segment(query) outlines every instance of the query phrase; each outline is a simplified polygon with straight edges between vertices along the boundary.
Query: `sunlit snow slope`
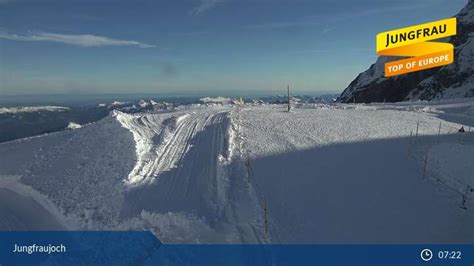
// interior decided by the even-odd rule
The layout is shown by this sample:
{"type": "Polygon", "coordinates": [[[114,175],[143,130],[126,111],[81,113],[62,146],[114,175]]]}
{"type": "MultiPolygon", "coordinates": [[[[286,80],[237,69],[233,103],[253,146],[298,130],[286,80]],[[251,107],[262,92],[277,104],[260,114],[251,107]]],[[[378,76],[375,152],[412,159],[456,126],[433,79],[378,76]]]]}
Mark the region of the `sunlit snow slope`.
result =
{"type": "Polygon", "coordinates": [[[77,129],[0,144],[0,198],[18,198],[0,203],[0,217],[11,217],[1,221],[0,229],[13,230],[37,229],[126,230],[151,230],[167,243],[367,243],[473,242],[474,238],[474,208],[460,208],[461,194],[452,193],[421,173],[420,156],[430,151],[430,173],[440,167],[459,176],[462,182],[471,182],[472,167],[459,158],[473,152],[469,132],[460,139],[456,131],[469,120],[467,114],[474,103],[467,102],[440,105],[417,103],[389,105],[303,105],[288,114],[281,105],[246,106],[238,107],[234,105],[187,106],[170,111],[130,114],[114,111],[104,119],[77,129]],[[457,152],[455,170],[452,160],[443,156],[444,152],[457,152]],[[419,126],[417,145],[412,144],[417,122],[419,126]],[[440,121],[443,133],[438,137],[440,121]]]}

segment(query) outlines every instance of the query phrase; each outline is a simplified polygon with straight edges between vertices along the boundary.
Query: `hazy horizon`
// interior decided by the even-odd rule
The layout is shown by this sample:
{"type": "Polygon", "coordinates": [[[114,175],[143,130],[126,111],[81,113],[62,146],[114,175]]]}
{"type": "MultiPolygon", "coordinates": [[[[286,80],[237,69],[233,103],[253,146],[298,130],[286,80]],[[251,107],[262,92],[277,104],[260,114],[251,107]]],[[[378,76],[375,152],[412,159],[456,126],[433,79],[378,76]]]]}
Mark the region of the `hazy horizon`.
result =
{"type": "MultiPolygon", "coordinates": [[[[92,94],[51,94],[5,95],[0,98],[0,107],[10,107],[23,105],[36,106],[52,104],[59,105],[66,105],[81,106],[92,105],[100,103],[109,103],[113,101],[120,101],[131,102],[141,100],[148,100],[152,99],[160,101],[167,101],[178,102],[182,101],[189,102],[196,102],[199,98],[210,97],[224,97],[235,98],[242,97],[245,99],[277,96],[285,95],[287,88],[277,91],[254,91],[251,93],[243,94],[238,92],[216,93],[177,93],[173,94],[157,93],[114,93],[92,94]]],[[[296,96],[309,96],[313,97],[328,96],[336,96],[340,93],[322,92],[310,92],[292,91],[291,93],[296,96]]]]}

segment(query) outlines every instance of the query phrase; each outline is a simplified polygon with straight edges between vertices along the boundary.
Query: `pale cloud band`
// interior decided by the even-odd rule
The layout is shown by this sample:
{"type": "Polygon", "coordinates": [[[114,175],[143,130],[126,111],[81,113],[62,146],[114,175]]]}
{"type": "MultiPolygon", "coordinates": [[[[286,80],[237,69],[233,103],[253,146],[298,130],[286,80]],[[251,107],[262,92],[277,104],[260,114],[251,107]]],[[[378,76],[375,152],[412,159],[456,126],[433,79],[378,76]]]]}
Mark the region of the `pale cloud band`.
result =
{"type": "Polygon", "coordinates": [[[220,3],[221,3],[227,0],[200,0],[200,4],[192,9],[190,12],[190,14],[194,15],[198,15],[209,10],[214,8],[214,7],[220,3]]]}
{"type": "Polygon", "coordinates": [[[38,41],[55,42],[78,46],[85,47],[93,47],[116,46],[134,46],[140,48],[153,48],[157,46],[131,40],[123,40],[89,34],[74,35],[70,34],[62,34],[43,32],[37,32],[29,33],[25,35],[20,35],[0,32],[0,38],[9,40],[34,42],[38,41]]]}

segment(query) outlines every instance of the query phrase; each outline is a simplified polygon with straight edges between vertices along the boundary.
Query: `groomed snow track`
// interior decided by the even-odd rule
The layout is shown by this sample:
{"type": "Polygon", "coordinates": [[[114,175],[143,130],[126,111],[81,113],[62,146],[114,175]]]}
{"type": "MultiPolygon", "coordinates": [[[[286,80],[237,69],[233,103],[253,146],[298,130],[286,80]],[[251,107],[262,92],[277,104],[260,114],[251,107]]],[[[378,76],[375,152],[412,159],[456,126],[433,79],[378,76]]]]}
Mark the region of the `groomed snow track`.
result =
{"type": "Polygon", "coordinates": [[[165,243],[297,243],[470,243],[474,237],[472,209],[462,208],[462,199],[423,177],[418,163],[409,159],[409,151],[425,151],[421,145],[415,150],[410,149],[410,134],[419,125],[419,143],[439,142],[430,152],[429,160],[457,179],[472,182],[470,134],[461,137],[457,132],[463,122],[468,132],[472,121],[472,104],[450,102],[445,104],[402,103],[398,104],[302,106],[286,113],[282,105],[236,107],[232,105],[193,105],[150,113],[128,114],[115,111],[111,116],[73,131],[60,132],[0,144],[0,187],[37,202],[41,207],[33,214],[31,207],[7,200],[0,211],[4,217],[16,217],[0,223],[0,227],[36,229],[40,225],[42,229],[101,230],[151,230],[165,243]],[[41,214],[45,223],[33,223],[41,214]],[[269,230],[265,231],[264,218],[269,223],[269,230]]]}
{"type": "Polygon", "coordinates": [[[137,146],[137,162],[126,183],[128,186],[121,215],[124,220],[139,216],[142,212],[153,213],[175,213],[191,215],[209,225],[214,233],[206,236],[206,240],[212,242],[261,242],[260,229],[255,229],[258,227],[259,209],[250,192],[240,160],[233,161],[231,147],[232,129],[229,109],[207,108],[189,113],[155,114],[134,115],[116,112],[114,117],[133,133],[137,146]]]}

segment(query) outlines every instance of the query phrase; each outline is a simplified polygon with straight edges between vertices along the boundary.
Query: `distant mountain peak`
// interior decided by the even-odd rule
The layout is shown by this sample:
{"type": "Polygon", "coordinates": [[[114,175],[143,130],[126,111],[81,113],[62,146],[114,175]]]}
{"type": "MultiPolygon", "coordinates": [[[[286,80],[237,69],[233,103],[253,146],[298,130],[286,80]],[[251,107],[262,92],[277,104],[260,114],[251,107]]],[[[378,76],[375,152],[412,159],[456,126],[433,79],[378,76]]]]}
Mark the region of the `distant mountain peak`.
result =
{"type": "Polygon", "coordinates": [[[466,6],[456,16],[458,20],[457,35],[450,38],[449,42],[455,46],[455,61],[453,64],[438,68],[431,69],[388,78],[384,78],[384,63],[398,59],[397,57],[392,57],[380,56],[375,63],[370,66],[369,69],[359,74],[342,93],[337,100],[341,102],[391,102],[417,100],[447,99],[452,98],[474,97],[474,0],[469,0],[466,6]]]}

